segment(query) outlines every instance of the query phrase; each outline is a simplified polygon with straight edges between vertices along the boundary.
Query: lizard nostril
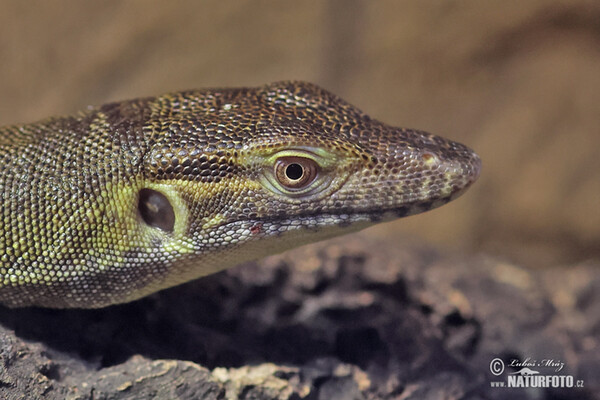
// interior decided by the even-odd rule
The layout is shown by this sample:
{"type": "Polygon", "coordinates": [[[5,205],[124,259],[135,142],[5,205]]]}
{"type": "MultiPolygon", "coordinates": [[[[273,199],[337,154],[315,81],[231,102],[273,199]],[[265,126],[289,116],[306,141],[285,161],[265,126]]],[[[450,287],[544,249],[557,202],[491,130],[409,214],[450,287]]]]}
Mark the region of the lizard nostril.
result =
{"type": "Polygon", "coordinates": [[[144,188],[139,191],[138,209],[140,216],[147,225],[158,228],[167,232],[174,232],[175,216],[172,205],[164,194],[152,189],[144,188]]]}
{"type": "Polygon", "coordinates": [[[437,163],[437,158],[434,154],[429,152],[426,152],[421,155],[421,157],[425,165],[432,165],[436,163],[437,163]]]}

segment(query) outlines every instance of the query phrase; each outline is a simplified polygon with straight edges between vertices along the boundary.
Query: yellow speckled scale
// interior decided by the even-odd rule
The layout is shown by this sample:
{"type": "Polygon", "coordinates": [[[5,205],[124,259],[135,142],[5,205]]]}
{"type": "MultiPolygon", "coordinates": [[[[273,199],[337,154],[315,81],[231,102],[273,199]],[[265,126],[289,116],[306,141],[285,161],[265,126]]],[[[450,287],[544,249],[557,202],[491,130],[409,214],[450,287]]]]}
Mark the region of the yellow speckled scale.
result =
{"type": "Polygon", "coordinates": [[[51,118],[37,123],[0,127],[0,302],[11,307],[27,306],[95,308],[133,300],[148,294],[259,257],[443,205],[463,192],[479,176],[480,162],[475,153],[463,145],[420,131],[391,127],[373,119],[332,94],[312,84],[301,82],[281,82],[256,88],[198,90],[108,104],[69,117],[51,118]]]}

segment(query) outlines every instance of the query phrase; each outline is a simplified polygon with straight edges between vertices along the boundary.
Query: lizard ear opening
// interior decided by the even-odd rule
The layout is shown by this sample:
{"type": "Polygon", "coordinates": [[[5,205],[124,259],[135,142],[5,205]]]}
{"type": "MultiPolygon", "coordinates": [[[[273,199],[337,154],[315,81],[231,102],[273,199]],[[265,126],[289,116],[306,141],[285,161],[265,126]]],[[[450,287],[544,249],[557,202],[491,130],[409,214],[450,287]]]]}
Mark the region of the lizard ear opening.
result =
{"type": "Polygon", "coordinates": [[[167,197],[162,193],[152,189],[144,188],[139,191],[138,210],[142,219],[147,225],[158,228],[167,232],[173,232],[175,223],[175,214],[172,206],[167,197]]]}

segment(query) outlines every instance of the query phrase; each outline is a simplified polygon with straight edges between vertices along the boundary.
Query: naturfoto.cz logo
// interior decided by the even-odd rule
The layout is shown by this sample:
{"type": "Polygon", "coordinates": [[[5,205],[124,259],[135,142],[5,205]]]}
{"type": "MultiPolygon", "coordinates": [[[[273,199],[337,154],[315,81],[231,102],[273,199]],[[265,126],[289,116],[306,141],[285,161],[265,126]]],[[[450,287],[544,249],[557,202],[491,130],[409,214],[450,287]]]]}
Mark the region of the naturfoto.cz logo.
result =
{"type": "Polygon", "coordinates": [[[565,363],[559,360],[549,359],[544,359],[539,361],[528,358],[523,361],[517,359],[513,359],[506,365],[502,359],[498,358],[494,358],[490,363],[489,368],[492,375],[499,377],[503,374],[507,376],[505,381],[490,381],[491,387],[508,388],[563,388],[584,387],[584,380],[575,380],[572,375],[563,375],[558,373],[563,370],[565,363]],[[505,372],[507,366],[519,370],[513,372],[505,372]],[[540,373],[539,369],[546,370],[540,373]]]}

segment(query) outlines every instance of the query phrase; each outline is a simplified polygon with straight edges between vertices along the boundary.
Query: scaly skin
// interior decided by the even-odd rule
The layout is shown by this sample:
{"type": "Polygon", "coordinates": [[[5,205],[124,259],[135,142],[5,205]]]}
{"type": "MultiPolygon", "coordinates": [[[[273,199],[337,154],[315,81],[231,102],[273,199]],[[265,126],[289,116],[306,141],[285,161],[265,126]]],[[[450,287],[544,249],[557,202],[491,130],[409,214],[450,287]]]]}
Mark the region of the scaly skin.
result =
{"type": "Polygon", "coordinates": [[[256,88],[189,91],[104,105],[70,117],[52,118],[32,124],[0,128],[0,302],[11,307],[29,306],[94,308],[130,301],[170,286],[176,285],[246,261],[366,227],[375,223],[425,211],[449,202],[476,180],[481,165],[478,156],[465,146],[424,132],[387,126],[317,86],[301,82],[281,82],[256,88]]]}

